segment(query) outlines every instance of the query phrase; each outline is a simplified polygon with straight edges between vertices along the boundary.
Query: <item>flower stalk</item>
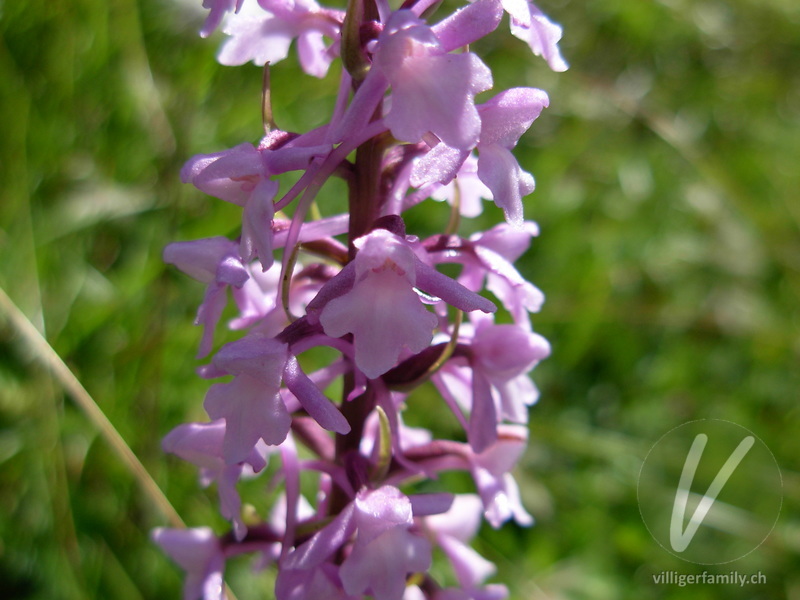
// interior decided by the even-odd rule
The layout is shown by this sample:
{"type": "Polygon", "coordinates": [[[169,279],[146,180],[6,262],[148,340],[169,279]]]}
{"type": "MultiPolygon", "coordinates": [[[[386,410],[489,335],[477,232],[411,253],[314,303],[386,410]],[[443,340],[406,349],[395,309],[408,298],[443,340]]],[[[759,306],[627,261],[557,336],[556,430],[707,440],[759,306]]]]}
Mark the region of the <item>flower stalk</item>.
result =
{"type": "Polygon", "coordinates": [[[539,230],[523,217],[522,197],[533,191],[533,180],[510,152],[549,102],[544,91],[523,87],[502,91],[480,104],[475,97],[493,87],[491,72],[469,45],[494,31],[507,11],[513,33],[558,71],[566,68],[557,45],[561,30],[530,3],[479,0],[439,17],[437,2],[408,0],[395,9],[385,0],[350,0],[346,11],[324,7],[311,0],[205,0],[210,15],[201,33],[205,36],[220,25],[228,36],[218,56],[221,63],[264,65],[263,139],[190,159],[180,174],[184,182],[242,209],[242,235],[176,242],[166,247],[163,259],[208,286],[195,321],[204,328],[198,358],[212,357],[198,372],[212,382],[203,403],[210,421],[181,425],[166,436],[163,447],[199,467],[202,485],[215,485],[230,531],[157,529],[153,538],[186,572],[185,599],[222,600],[225,560],[239,554],[258,554],[260,566],[277,569],[277,600],[376,598],[380,600],[456,600],[507,597],[505,586],[487,582],[495,568],[468,546],[483,516],[494,528],[511,519],[524,526],[531,523],[511,471],[527,444],[527,410],[539,395],[528,374],[549,352],[549,344],[533,331],[530,315],[540,308],[543,295],[512,266],[539,230]],[[287,56],[293,41],[306,74],[322,78],[340,57],[341,76],[335,108],[327,125],[301,133],[279,130],[271,107],[270,67],[287,56]],[[459,440],[437,439],[434,431],[406,426],[404,411],[426,411],[419,387],[429,380],[464,431],[459,440]],[[406,228],[402,212],[429,198],[451,203],[451,217],[444,233],[423,239],[406,228]],[[261,515],[241,498],[239,480],[263,473],[272,462],[283,492],[270,513],[261,515]],[[420,493],[418,483],[453,469],[471,473],[476,494],[420,493]],[[507,219],[486,232],[461,237],[461,223],[480,214],[483,201],[494,201],[507,219]],[[318,193],[331,176],[342,176],[348,184],[348,214],[332,214],[318,193]],[[215,340],[221,316],[232,298],[237,316],[227,324],[241,336],[219,347],[215,340]],[[434,547],[450,562],[452,575],[439,582],[430,573],[434,547]],[[303,354],[316,347],[331,347],[337,357],[326,364],[311,364],[303,354]],[[282,174],[299,171],[300,179],[281,196],[282,174]],[[444,275],[438,265],[458,264],[457,276],[444,275]],[[301,472],[316,482],[312,493],[301,485],[301,472]],[[342,393],[335,401],[325,393],[337,385],[342,393]],[[497,310],[506,313],[503,325],[494,321],[497,310]]]}

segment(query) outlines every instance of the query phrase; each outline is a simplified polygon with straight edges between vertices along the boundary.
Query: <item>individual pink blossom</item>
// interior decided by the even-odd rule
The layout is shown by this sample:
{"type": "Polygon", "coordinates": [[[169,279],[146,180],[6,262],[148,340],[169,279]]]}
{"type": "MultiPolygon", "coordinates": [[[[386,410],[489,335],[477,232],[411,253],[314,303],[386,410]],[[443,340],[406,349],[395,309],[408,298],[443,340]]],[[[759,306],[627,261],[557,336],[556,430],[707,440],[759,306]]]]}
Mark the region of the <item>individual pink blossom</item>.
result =
{"type": "Polygon", "coordinates": [[[221,513],[227,519],[233,523],[236,538],[242,540],[247,530],[241,516],[241,500],[236,487],[245,466],[248,466],[251,472],[259,472],[266,466],[267,446],[254,447],[244,463],[229,464],[224,461],[223,446],[225,435],[225,422],[221,419],[210,423],[191,423],[180,425],[174,429],[164,438],[162,445],[163,451],[172,453],[198,466],[201,470],[201,481],[204,487],[217,482],[221,513]]]}
{"type": "Polygon", "coordinates": [[[544,295],[539,289],[522,276],[513,264],[529,247],[532,238],[538,235],[538,226],[529,220],[520,227],[502,223],[485,232],[478,232],[470,237],[468,243],[454,239],[448,245],[431,253],[435,262],[457,262],[465,266],[458,279],[467,289],[476,290],[487,289],[492,292],[513,317],[515,323],[527,329],[531,329],[529,313],[539,311],[544,301],[544,295]],[[454,246],[468,250],[461,252],[453,252],[449,249],[454,246]]]}
{"type": "Polygon", "coordinates": [[[261,153],[250,144],[245,143],[223,152],[196,156],[186,163],[181,172],[182,181],[192,184],[205,193],[243,207],[242,234],[239,254],[246,263],[258,256],[265,271],[272,264],[273,258],[272,254],[273,250],[271,225],[274,214],[273,199],[278,189],[278,183],[271,178],[264,168],[261,153]]]}
{"type": "Polygon", "coordinates": [[[203,7],[210,10],[209,14],[202,28],[200,33],[202,37],[208,37],[220,24],[226,13],[235,11],[239,11],[244,0],[203,0],[203,7]]]}
{"type": "Polygon", "coordinates": [[[562,36],[562,28],[551,20],[534,4],[528,0],[502,0],[503,7],[511,16],[511,33],[528,44],[534,54],[543,57],[553,71],[562,72],[567,70],[568,66],[561,55],[558,44],[562,36]]]}
{"type": "Polygon", "coordinates": [[[223,455],[227,464],[243,463],[261,438],[268,445],[280,444],[286,437],[291,423],[291,419],[279,394],[283,371],[288,359],[287,345],[259,334],[252,334],[241,340],[225,345],[214,358],[213,365],[221,373],[227,373],[235,376],[232,382],[213,384],[206,395],[204,406],[212,419],[225,419],[226,425],[223,447],[223,455]]]}
{"type": "Polygon", "coordinates": [[[533,523],[533,519],[522,504],[518,486],[511,471],[525,450],[527,443],[527,427],[518,425],[504,425],[499,427],[499,434],[497,442],[482,452],[472,456],[470,460],[472,476],[484,505],[484,516],[495,529],[512,518],[520,525],[529,525],[533,523]]]}
{"type": "Polygon", "coordinates": [[[300,64],[306,73],[319,77],[324,77],[335,55],[335,48],[326,45],[324,37],[337,38],[342,15],[338,11],[324,10],[313,0],[284,1],[278,0],[246,0],[243,9],[236,14],[229,16],[223,30],[229,37],[221,47],[218,57],[219,62],[224,65],[240,65],[250,61],[260,66],[267,63],[274,64],[286,58],[292,41],[297,39],[300,64]]]}
{"type": "Polygon", "coordinates": [[[370,378],[378,377],[397,364],[404,352],[417,353],[429,345],[434,327],[439,323],[437,317],[425,308],[420,296],[414,291],[415,287],[465,311],[479,310],[491,313],[495,308],[492,303],[468,290],[453,280],[420,261],[408,241],[384,229],[377,229],[355,241],[358,252],[355,259],[325,286],[308,306],[309,317],[318,318],[327,334],[336,338],[352,332],[354,339],[356,363],[361,371],[370,378]]]}
{"type": "Polygon", "coordinates": [[[477,141],[480,131],[480,119],[474,104],[474,95],[492,87],[491,73],[484,63],[472,53],[448,54],[431,29],[409,11],[397,11],[389,20],[376,45],[373,68],[385,76],[392,88],[391,106],[385,120],[395,137],[403,141],[418,142],[426,132],[431,132],[449,146],[461,149],[471,149],[477,141]]]}
{"type": "Polygon", "coordinates": [[[158,528],[153,531],[153,539],[186,573],[183,596],[184,600],[223,600],[223,572],[225,560],[220,542],[211,529],[206,527],[189,529],[180,529],[158,528]]]}
{"type": "Polygon", "coordinates": [[[478,108],[481,119],[481,131],[478,146],[478,176],[492,192],[494,202],[503,209],[508,222],[521,227],[523,219],[522,198],[534,190],[533,176],[521,169],[516,159],[510,152],[516,145],[520,137],[531,125],[541,112],[550,103],[545,92],[533,88],[513,88],[499,94],[478,108]]]}
{"type": "Polygon", "coordinates": [[[419,352],[430,343],[437,320],[435,315],[427,310],[413,288],[416,282],[415,255],[407,244],[397,236],[384,229],[378,229],[355,242],[359,250],[355,260],[355,283],[349,292],[330,301],[320,313],[320,322],[328,335],[338,337],[349,333],[353,334],[357,364],[367,377],[374,378],[387,371],[396,364],[402,351],[419,352]]]}
{"type": "Polygon", "coordinates": [[[320,321],[327,334],[337,338],[348,333],[353,333],[357,365],[368,377],[375,378],[396,365],[403,350],[416,353],[430,344],[432,332],[438,321],[435,315],[427,310],[413,288],[416,282],[415,256],[412,250],[397,236],[383,229],[379,229],[355,242],[359,250],[355,260],[356,282],[349,292],[330,301],[321,312],[320,321]]]}
{"type": "Polygon", "coordinates": [[[204,300],[198,308],[195,324],[202,325],[204,329],[198,352],[198,359],[207,356],[212,348],[214,331],[226,304],[226,292],[229,286],[235,289],[243,287],[249,279],[249,275],[239,256],[238,245],[223,236],[169,244],[163,251],[163,260],[169,264],[173,264],[195,279],[207,284],[204,300]]]}
{"type": "Polygon", "coordinates": [[[485,318],[476,318],[477,323],[471,347],[473,359],[473,376],[484,377],[499,397],[499,418],[522,424],[527,423],[527,407],[537,400],[538,394],[531,394],[534,389],[527,374],[542,360],[550,355],[550,345],[543,337],[516,325],[508,324],[495,325],[489,316],[485,318]],[[525,385],[521,380],[528,383],[531,387],[525,385]]]}
{"type": "Polygon", "coordinates": [[[496,571],[495,566],[481,556],[468,545],[471,540],[477,533],[481,522],[482,512],[482,503],[479,497],[473,494],[458,494],[455,498],[450,510],[445,513],[424,518],[425,526],[433,535],[436,543],[442,548],[452,565],[460,586],[466,589],[472,589],[481,584],[496,571]]]}
{"type": "MultiPolygon", "coordinates": [[[[521,168],[511,151],[516,145],[521,135],[526,131],[549,103],[546,93],[534,88],[513,88],[499,94],[477,108],[481,121],[479,138],[476,144],[478,152],[477,175],[480,180],[491,192],[491,197],[497,206],[504,210],[507,222],[522,228],[523,220],[522,198],[534,190],[534,178],[521,168]]],[[[432,183],[448,184],[460,172],[464,163],[470,155],[468,151],[448,145],[444,139],[417,162],[411,176],[411,183],[416,186],[432,183]]]]}
{"type": "Polygon", "coordinates": [[[427,570],[431,562],[431,548],[427,541],[409,531],[413,524],[412,506],[410,500],[397,489],[391,486],[385,486],[375,490],[361,490],[356,497],[354,518],[357,532],[356,540],[351,553],[341,565],[340,574],[345,591],[352,595],[370,594],[378,600],[402,600],[408,574],[427,570]]]}
{"type": "Polygon", "coordinates": [[[446,200],[450,205],[455,205],[457,199],[460,215],[470,218],[476,217],[482,213],[482,199],[493,200],[492,191],[482,182],[478,175],[478,160],[476,156],[471,154],[462,164],[455,178],[447,184],[436,189],[430,196],[435,200],[446,200]]]}

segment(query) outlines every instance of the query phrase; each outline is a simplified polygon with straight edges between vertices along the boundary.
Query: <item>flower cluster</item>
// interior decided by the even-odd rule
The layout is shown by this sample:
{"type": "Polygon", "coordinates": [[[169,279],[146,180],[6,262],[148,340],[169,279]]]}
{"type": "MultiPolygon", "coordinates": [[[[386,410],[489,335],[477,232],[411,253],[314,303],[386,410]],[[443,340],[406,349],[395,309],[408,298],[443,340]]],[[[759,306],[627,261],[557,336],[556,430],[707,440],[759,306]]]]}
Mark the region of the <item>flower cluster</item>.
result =
{"type": "Polygon", "coordinates": [[[222,516],[231,522],[231,532],[218,536],[208,528],[155,530],[154,539],[186,572],[185,599],[218,600],[224,596],[223,573],[227,557],[250,552],[277,569],[277,600],[374,597],[379,600],[451,600],[504,598],[505,586],[486,583],[495,568],[467,545],[484,516],[494,528],[510,519],[530,525],[511,471],[527,445],[527,409],[538,394],[527,373],[550,352],[547,341],[533,331],[529,315],[541,306],[543,295],[512,266],[538,232],[535,224],[523,219],[522,197],[534,190],[533,177],[521,168],[511,151],[549,101],[543,90],[521,87],[503,91],[478,104],[476,96],[493,88],[491,71],[468,46],[496,29],[507,11],[513,33],[557,71],[567,68],[556,46],[562,31],[527,0],[477,0],[431,25],[425,18],[434,12],[433,0],[407,0],[396,10],[385,0],[351,0],[346,11],[322,7],[313,0],[203,0],[210,12],[201,33],[204,37],[221,25],[227,36],[218,57],[223,64],[274,64],[287,56],[294,39],[303,71],[321,78],[340,57],[343,71],[336,104],[328,124],[301,134],[278,129],[265,104],[265,136],[258,142],[191,158],[180,173],[184,182],[242,209],[241,235],[235,240],[219,237],[173,243],[164,250],[164,260],[207,286],[196,320],[203,328],[198,358],[211,358],[198,372],[213,381],[203,402],[210,421],[180,425],[164,438],[164,449],[200,467],[203,485],[216,484],[222,516]],[[416,388],[430,381],[465,432],[460,440],[434,439],[432,432],[404,425],[403,411],[420,410],[416,388]],[[281,494],[270,515],[244,517],[239,481],[263,471],[271,461],[281,494]],[[402,212],[430,198],[449,201],[453,216],[446,232],[422,239],[406,231],[402,212]],[[476,494],[420,493],[413,483],[447,470],[463,470],[473,477],[476,494]],[[507,221],[468,238],[457,235],[458,217],[476,217],[484,199],[501,207],[507,221]],[[315,204],[321,187],[332,176],[346,180],[349,213],[328,215],[315,204]],[[231,298],[237,314],[228,324],[243,335],[215,350],[214,333],[231,298]],[[427,573],[436,550],[452,564],[452,579],[442,583],[427,573]],[[335,360],[312,371],[302,354],[319,346],[332,348],[335,360]],[[300,175],[295,184],[281,192],[280,175],[296,170],[300,175]],[[336,383],[343,390],[336,400],[325,395],[336,383]],[[502,324],[495,321],[498,304],[508,313],[502,324]]]}

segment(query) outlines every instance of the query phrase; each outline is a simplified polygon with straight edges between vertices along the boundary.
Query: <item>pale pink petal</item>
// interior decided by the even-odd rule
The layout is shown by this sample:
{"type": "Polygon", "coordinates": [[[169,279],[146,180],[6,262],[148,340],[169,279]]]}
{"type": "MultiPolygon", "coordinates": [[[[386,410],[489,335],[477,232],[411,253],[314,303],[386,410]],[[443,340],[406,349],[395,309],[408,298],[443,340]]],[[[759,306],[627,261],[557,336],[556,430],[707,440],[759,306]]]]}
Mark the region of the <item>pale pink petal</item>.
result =
{"type": "Polygon", "coordinates": [[[532,176],[521,169],[516,159],[510,151],[496,144],[479,147],[478,175],[482,182],[491,190],[495,204],[502,209],[508,222],[518,227],[523,227],[523,212],[522,197],[533,191],[534,185],[532,176]]]}
{"type": "Polygon", "coordinates": [[[200,325],[204,328],[196,358],[202,358],[208,355],[212,351],[214,331],[218,322],[227,303],[227,299],[226,286],[219,284],[212,284],[207,287],[203,301],[198,308],[197,314],[195,320],[195,325],[200,325]]]}
{"type": "Polygon", "coordinates": [[[458,539],[447,536],[439,536],[437,540],[440,546],[447,556],[452,565],[459,583],[463,588],[470,589],[480,584],[497,571],[494,564],[484,558],[473,549],[458,539]]]}
{"type": "Polygon", "coordinates": [[[328,52],[321,32],[312,30],[301,33],[298,39],[298,53],[301,66],[305,72],[316,77],[323,78],[327,73],[333,58],[332,54],[328,52]]]}
{"type": "MultiPolygon", "coordinates": [[[[562,36],[562,28],[550,20],[533,4],[529,3],[529,18],[521,21],[511,17],[511,33],[528,44],[534,54],[543,57],[553,71],[560,72],[566,71],[569,67],[562,57],[558,47],[558,43],[562,36]]],[[[513,8],[517,12],[516,2],[513,8]]]]}
{"type": "Polygon", "coordinates": [[[277,445],[285,440],[292,420],[278,392],[267,389],[263,382],[248,375],[239,375],[230,383],[213,384],[207,393],[204,405],[211,419],[225,418],[226,424],[226,432],[223,448],[226,463],[231,464],[241,462],[247,459],[260,438],[269,445],[277,445]]]}
{"type": "Polygon", "coordinates": [[[191,183],[205,193],[243,207],[263,174],[262,160],[259,151],[249,143],[243,143],[233,148],[217,153],[202,155],[197,155],[188,161],[181,170],[181,178],[184,183],[191,183]]]}
{"type": "Polygon", "coordinates": [[[498,0],[479,0],[462,8],[431,28],[441,43],[444,50],[448,52],[468,45],[486,36],[496,29],[500,22],[503,12],[503,8],[498,0]]]}
{"type": "Polygon", "coordinates": [[[455,204],[457,194],[461,215],[470,218],[480,215],[483,209],[482,199],[492,200],[492,193],[480,179],[477,174],[477,157],[471,154],[462,164],[455,179],[448,184],[433,192],[432,197],[437,200],[445,200],[452,205],[455,204]]]}
{"type": "Polygon", "coordinates": [[[203,527],[190,529],[180,529],[158,528],[153,531],[153,539],[186,573],[183,591],[183,600],[223,600],[223,578],[224,558],[219,541],[210,528],[203,527]]]}
{"type": "Polygon", "coordinates": [[[424,155],[416,161],[412,169],[410,181],[411,185],[418,187],[431,183],[447,184],[460,173],[459,169],[470,154],[469,151],[452,148],[441,142],[432,148],[424,155]]]}
{"type": "Polygon", "coordinates": [[[341,565],[340,574],[345,591],[352,595],[370,594],[380,600],[402,600],[408,573],[428,570],[431,562],[431,547],[427,540],[412,534],[408,530],[413,522],[411,501],[397,489],[391,486],[384,486],[376,490],[363,490],[357,494],[355,505],[355,520],[358,533],[353,550],[341,565]]]}
{"type": "Polygon", "coordinates": [[[240,254],[243,260],[250,261],[257,256],[261,262],[263,271],[268,270],[273,261],[272,223],[274,215],[273,199],[278,190],[279,185],[277,181],[263,179],[256,185],[244,208],[242,226],[242,238],[240,248],[240,254]]]}
{"type": "Polygon", "coordinates": [[[216,281],[240,287],[250,278],[238,255],[236,243],[224,237],[218,236],[214,237],[168,244],[163,251],[163,259],[165,263],[173,264],[182,271],[199,281],[209,284],[216,281]]]}
{"type": "Polygon", "coordinates": [[[238,340],[224,345],[215,356],[213,360],[215,366],[229,374],[236,375],[247,375],[260,381],[265,384],[265,390],[276,394],[279,388],[284,367],[288,358],[288,346],[284,343],[257,332],[253,332],[238,340]]]}
{"type": "Polygon", "coordinates": [[[256,7],[252,9],[247,7],[258,6],[248,2],[245,9],[228,19],[222,31],[229,36],[220,48],[218,60],[221,64],[230,66],[241,65],[250,61],[261,67],[267,62],[274,64],[286,58],[293,38],[296,34],[295,29],[291,24],[278,19],[272,14],[256,7]]]}
{"type": "Polygon", "coordinates": [[[326,333],[333,337],[339,337],[349,333],[353,333],[357,367],[369,378],[376,378],[396,365],[405,349],[415,354],[428,346],[432,338],[432,333],[438,322],[436,316],[425,308],[406,277],[390,269],[370,274],[365,279],[355,284],[351,291],[330,301],[321,312],[320,321],[326,333]]]}
{"type": "Polygon", "coordinates": [[[239,10],[242,4],[243,0],[203,0],[203,7],[211,10],[200,32],[201,37],[208,37],[219,25],[226,13],[239,10]]]}
{"type": "Polygon", "coordinates": [[[501,223],[484,232],[473,235],[469,239],[478,245],[489,249],[503,257],[508,261],[514,262],[530,248],[531,238],[539,235],[539,229],[536,223],[531,221],[526,221],[523,228],[513,228],[505,223],[501,223]]]}
{"type": "Polygon", "coordinates": [[[540,89],[519,87],[503,91],[482,105],[477,107],[481,118],[481,128],[480,141],[481,145],[490,144],[498,144],[506,148],[511,149],[516,145],[518,140],[530,127],[533,122],[549,104],[549,99],[546,93],[540,89]]]}
{"type": "Polygon", "coordinates": [[[539,391],[527,375],[521,375],[502,383],[498,382],[494,384],[500,398],[501,414],[501,419],[514,423],[524,424],[528,422],[528,407],[535,403],[538,399],[539,395],[539,391]]]}
{"type": "Polygon", "coordinates": [[[491,301],[469,290],[456,281],[418,260],[416,267],[417,287],[422,290],[439,298],[449,304],[467,312],[478,310],[487,313],[495,312],[497,308],[491,301]]]}
{"type": "Polygon", "coordinates": [[[524,329],[515,325],[506,324],[496,325],[485,323],[478,326],[472,346],[474,355],[480,369],[493,383],[507,381],[528,372],[540,361],[547,357],[550,353],[550,345],[542,336],[524,329]]]}
{"type": "Polygon", "coordinates": [[[431,548],[428,541],[412,534],[402,527],[395,527],[365,545],[361,545],[357,542],[352,552],[345,560],[340,569],[340,576],[346,592],[352,595],[369,594],[379,600],[402,600],[408,574],[427,571],[431,563],[431,548]]]}
{"type": "Polygon", "coordinates": [[[323,565],[309,570],[288,569],[284,567],[280,568],[278,574],[275,586],[275,600],[345,600],[347,597],[338,582],[332,565],[323,565]]]}
{"type": "Polygon", "coordinates": [[[445,513],[427,517],[424,521],[429,528],[439,534],[454,538],[465,543],[469,542],[477,533],[481,524],[483,507],[480,497],[474,494],[457,494],[449,510],[445,513]]]}
{"type": "Polygon", "coordinates": [[[389,77],[392,88],[391,110],[384,120],[396,138],[409,142],[418,142],[428,130],[450,146],[464,151],[474,147],[480,135],[480,119],[473,100],[475,94],[492,87],[491,71],[476,55],[469,54],[446,54],[411,57],[404,61],[404,69],[389,77]]]}

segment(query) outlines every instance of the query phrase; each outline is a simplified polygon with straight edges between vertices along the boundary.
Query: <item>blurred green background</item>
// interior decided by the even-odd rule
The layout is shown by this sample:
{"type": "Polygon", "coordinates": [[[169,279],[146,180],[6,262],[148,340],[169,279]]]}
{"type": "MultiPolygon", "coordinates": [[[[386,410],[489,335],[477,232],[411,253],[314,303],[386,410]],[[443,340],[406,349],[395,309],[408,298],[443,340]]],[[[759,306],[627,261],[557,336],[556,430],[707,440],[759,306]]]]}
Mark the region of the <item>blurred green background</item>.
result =
{"type": "MultiPolygon", "coordinates": [[[[549,298],[534,326],[553,343],[553,355],[533,373],[543,395],[531,413],[531,445],[516,474],[535,527],[483,528],[475,545],[500,567],[496,580],[508,583],[514,599],[800,598],[800,311],[800,4],[793,0],[547,0],[540,7],[566,29],[562,49],[571,71],[554,75],[502,26],[492,38],[475,46],[495,72],[496,89],[529,84],[549,91],[552,103],[517,147],[520,162],[537,177],[538,189],[527,201],[526,216],[539,222],[543,232],[520,266],[549,298]],[[670,428],[698,418],[728,419],[749,428],[771,448],[784,474],[784,503],[778,524],[766,543],[738,563],[704,568],[672,557],[653,541],[639,517],[636,492],[637,473],[649,448],[670,428]],[[685,573],[765,573],[767,584],[743,587],[653,585],[652,574],[667,570],[685,573]]],[[[221,530],[214,491],[198,489],[194,468],[162,454],[159,439],[180,421],[203,419],[201,402],[207,383],[194,376],[198,330],[190,325],[203,287],[164,267],[159,254],[168,241],[235,232],[238,210],[178,182],[179,167],[194,153],[216,151],[259,138],[261,71],[254,67],[220,68],[213,59],[220,38],[204,41],[195,35],[203,18],[196,5],[165,0],[31,0],[0,3],[0,284],[69,364],[190,525],[212,524],[221,530]]],[[[0,597],[18,599],[179,599],[182,573],[148,540],[149,529],[165,523],[96,431],[21,340],[4,315],[0,320],[0,597]]],[[[272,69],[275,113],[281,127],[302,131],[320,123],[332,103],[337,65],[323,83],[298,73],[293,57],[272,69]]],[[[246,588],[248,564],[244,561],[231,569],[232,586],[241,600],[270,597],[268,581],[246,588]]],[[[437,207],[431,228],[448,216],[437,207]]]]}

